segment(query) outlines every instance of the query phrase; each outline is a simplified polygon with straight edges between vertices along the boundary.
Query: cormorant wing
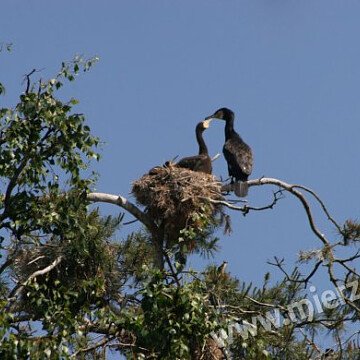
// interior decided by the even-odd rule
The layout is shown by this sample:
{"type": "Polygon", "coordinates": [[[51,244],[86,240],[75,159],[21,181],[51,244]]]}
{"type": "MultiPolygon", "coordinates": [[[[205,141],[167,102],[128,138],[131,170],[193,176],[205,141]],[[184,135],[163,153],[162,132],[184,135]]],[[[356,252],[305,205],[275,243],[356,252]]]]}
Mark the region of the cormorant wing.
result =
{"type": "Polygon", "coordinates": [[[212,170],[211,160],[209,156],[207,155],[196,155],[194,156],[186,157],[180,160],[176,165],[176,166],[189,169],[190,170],[203,172],[211,174],[212,170]]]}
{"type": "Polygon", "coordinates": [[[232,174],[229,174],[241,180],[241,174],[246,177],[250,175],[252,171],[253,161],[251,148],[239,137],[233,137],[225,142],[223,149],[224,156],[228,164],[229,170],[231,170],[232,174]]]}

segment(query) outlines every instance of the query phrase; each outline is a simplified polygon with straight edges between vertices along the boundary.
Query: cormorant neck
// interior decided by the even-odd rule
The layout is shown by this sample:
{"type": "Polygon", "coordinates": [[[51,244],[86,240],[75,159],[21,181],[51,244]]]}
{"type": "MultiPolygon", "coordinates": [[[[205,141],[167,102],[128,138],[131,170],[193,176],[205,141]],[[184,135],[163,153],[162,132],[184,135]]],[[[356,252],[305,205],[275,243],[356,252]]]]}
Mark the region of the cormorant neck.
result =
{"type": "Polygon", "coordinates": [[[235,131],[233,125],[234,127],[234,119],[232,118],[226,120],[225,129],[225,139],[228,140],[235,131]]]}
{"type": "Polygon", "coordinates": [[[196,131],[196,137],[199,147],[199,155],[206,154],[206,155],[208,154],[208,150],[202,135],[202,130],[197,128],[196,131]]]}

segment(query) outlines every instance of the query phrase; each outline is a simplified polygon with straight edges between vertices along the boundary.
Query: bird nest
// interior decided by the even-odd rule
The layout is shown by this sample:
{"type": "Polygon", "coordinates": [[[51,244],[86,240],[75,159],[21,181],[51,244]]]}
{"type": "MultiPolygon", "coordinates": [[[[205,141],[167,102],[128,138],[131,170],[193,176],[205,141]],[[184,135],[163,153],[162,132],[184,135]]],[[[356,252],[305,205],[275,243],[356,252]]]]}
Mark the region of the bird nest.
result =
{"type": "Polygon", "coordinates": [[[147,213],[157,225],[163,225],[170,236],[178,238],[180,231],[191,227],[195,232],[204,230],[205,227],[219,225],[223,223],[224,215],[220,201],[224,200],[221,191],[221,184],[215,176],[201,172],[197,172],[175,166],[170,164],[169,166],[153,168],[150,172],[134,182],[132,191],[138,203],[144,206],[147,213]]]}

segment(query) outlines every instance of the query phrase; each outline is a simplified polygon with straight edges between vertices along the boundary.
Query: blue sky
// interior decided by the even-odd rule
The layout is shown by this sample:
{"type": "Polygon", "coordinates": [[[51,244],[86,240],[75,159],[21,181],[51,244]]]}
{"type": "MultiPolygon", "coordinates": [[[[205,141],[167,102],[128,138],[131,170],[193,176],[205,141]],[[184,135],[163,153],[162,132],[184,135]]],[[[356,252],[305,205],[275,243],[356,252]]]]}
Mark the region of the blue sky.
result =
{"type": "MultiPolygon", "coordinates": [[[[315,190],[325,202],[336,219],[341,222],[348,218],[359,219],[360,171],[359,163],[360,105],[360,2],[331,0],[305,1],[262,0],[137,1],[36,1],[2,0],[0,6],[0,41],[14,43],[12,53],[0,55],[0,78],[7,89],[6,97],[0,97],[0,106],[14,105],[21,90],[23,75],[34,68],[42,69],[41,76],[45,78],[54,75],[62,61],[71,59],[75,54],[99,55],[100,61],[93,70],[62,90],[63,97],[77,97],[80,101],[77,111],[85,113],[93,132],[105,142],[100,163],[93,165],[101,176],[96,190],[130,197],[131,183],[152,167],[176,156],[183,157],[198,152],[193,130],[197,122],[220,107],[227,106],[236,113],[236,129],[253,148],[255,163],[252,178],[267,176],[305,185],[315,190]]],[[[239,213],[232,213],[233,233],[229,236],[221,236],[221,251],[213,261],[221,263],[223,259],[229,260],[229,271],[243,280],[259,283],[266,271],[274,271],[274,279],[280,275],[265,263],[275,255],[286,258],[289,265],[296,261],[298,250],[318,248],[320,244],[311,232],[300,204],[289,195],[271,211],[250,214],[245,218],[239,213]]],[[[211,155],[221,152],[224,136],[222,122],[213,122],[205,136],[211,155]]],[[[272,187],[251,188],[248,200],[252,206],[264,205],[272,199],[272,187]]],[[[331,239],[337,236],[316,207],[315,214],[318,224],[331,239]]],[[[214,164],[214,175],[227,177],[226,164],[222,156],[214,164]]],[[[101,206],[103,214],[118,213],[119,209],[109,206],[101,206]]],[[[325,278],[319,276],[313,284],[318,287],[326,287],[325,278]]],[[[192,267],[199,267],[207,262],[191,259],[192,267]]]]}

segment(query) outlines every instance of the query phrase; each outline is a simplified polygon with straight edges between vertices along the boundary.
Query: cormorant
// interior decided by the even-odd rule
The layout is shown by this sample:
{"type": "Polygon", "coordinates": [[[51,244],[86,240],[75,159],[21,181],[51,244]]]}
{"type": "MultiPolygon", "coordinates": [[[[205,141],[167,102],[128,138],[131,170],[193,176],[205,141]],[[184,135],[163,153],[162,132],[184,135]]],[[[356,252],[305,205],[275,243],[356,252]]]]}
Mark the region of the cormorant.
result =
{"type": "Polygon", "coordinates": [[[196,137],[199,147],[199,151],[198,155],[182,158],[176,165],[176,166],[189,169],[194,171],[207,173],[208,174],[212,174],[212,166],[211,159],[208,153],[208,150],[203,138],[202,134],[209,126],[212,119],[207,119],[197,124],[196,129],[196,137]]]}
{"type": "Polygon", "coordinates": [[[223,261],[223,262],[217,269],[218,274],[222,276],[225,274],[225,271],[227,267],[228,263],[227,261],[223,261]]]}
{"type": "Polygon", "coordinates": [[[248,192],[247,180],[252,171],[253,161],[251,148],[246,144],[234,129],[234,112],[227,108],[220,108],[212,115],[205,118],[207,119],[218,119],[226,121],[225,128],[225,143],[223,147],[223,153],[228,165],[228,171],[232,183],[236,182],[234,190],[235,194],[240,197],[245,197],[248,192]]]}

